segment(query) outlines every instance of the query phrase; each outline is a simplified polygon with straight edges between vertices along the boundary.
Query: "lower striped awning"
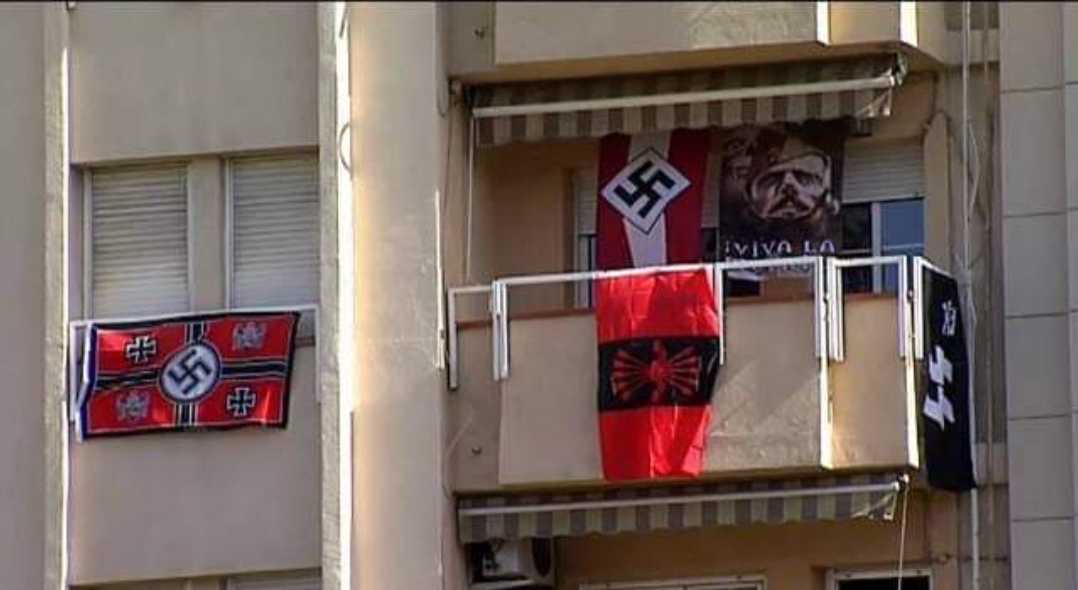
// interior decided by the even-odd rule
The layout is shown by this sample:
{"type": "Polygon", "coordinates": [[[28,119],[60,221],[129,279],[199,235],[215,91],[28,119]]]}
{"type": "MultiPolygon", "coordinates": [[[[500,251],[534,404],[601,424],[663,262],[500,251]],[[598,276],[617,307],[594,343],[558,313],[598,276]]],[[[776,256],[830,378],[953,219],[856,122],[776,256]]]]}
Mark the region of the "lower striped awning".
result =
{"type": "Polygon", "coordinates": [[[857,519],[893,520],[899,492],[906,483],[906,475],[885,474],[726,484],[710,484],[655,488],[629,488],[591,492],[463,497],[458,500],[458,525],[460,541],[468,543],[499,539],[543,538],[726,526],[857,519]]]}

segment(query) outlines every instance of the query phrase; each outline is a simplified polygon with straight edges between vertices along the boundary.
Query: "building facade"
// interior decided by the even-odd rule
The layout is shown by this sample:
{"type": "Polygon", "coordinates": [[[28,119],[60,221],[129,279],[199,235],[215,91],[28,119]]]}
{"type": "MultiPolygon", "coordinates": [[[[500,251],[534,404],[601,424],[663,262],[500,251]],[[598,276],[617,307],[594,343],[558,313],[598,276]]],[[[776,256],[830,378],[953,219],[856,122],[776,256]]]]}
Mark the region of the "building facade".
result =
{"type": "MultiPolygon", "coordinates": [[[[0,312],[0,415],[10,417],[0,447],[0,588],[114,590],[324,588],[784,589],[848,590],[897,587],[938,589],[1077,588],[1074,339],[1070,203],[1078,198],[1078,10],[1066,3],[796,2],[542,3],[65,3],[0,6],[0,176],[6,180],[0,227],[5,309],[0,312]],[[721,135],[736,126],[833,121],[847,125],[840,163],[844,265],[813,258],[811,280],[770,281],[751,293],[724,291],[724,347],[702,479],[625,485],[603,481],[597,437],[594,292],[600,137],[690,127],[721,135]],[[287,429],[175,433],[80,441],[72,423],[85,327],[106,319],[283,306],[302,309],[287,429]],[[963,289],[973,371],[977,494],[937,491],[925,483],[919,312],[911,271],[918,256],[954,276],[963,289]]],[[[718,190],[709,179],[701,237],[706,264],[722,258],[718,190]]]]}

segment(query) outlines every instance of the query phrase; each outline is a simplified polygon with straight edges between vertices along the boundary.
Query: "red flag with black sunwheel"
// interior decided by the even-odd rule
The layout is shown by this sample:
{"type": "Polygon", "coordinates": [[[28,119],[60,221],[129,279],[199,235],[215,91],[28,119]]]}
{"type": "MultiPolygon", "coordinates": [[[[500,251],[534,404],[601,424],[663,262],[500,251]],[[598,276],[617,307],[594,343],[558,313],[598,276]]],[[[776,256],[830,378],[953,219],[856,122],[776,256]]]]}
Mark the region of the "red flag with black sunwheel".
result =
{"type": "Polygon", "coordinates": [[[601,449],[604,479],[612,481],[669,477],[695,477],[701,473],[710,418],[712,393],[719,371],[720,321],[707,271],[659,273],[603,280],[598,287],[597,323],[600,365],[599,401],[601,449]]]}

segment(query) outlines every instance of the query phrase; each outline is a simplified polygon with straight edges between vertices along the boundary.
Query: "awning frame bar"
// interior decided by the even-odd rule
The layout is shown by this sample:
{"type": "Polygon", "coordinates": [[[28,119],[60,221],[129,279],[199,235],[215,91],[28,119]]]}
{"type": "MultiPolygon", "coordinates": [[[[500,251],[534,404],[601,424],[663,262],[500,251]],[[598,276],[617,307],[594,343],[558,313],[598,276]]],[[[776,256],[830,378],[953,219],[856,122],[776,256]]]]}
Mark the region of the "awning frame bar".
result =
{"type": "Polygon", "coordinates": [[[895,88],[901,81],[900,74],[893,72],[872,78],[763,86],[649,95],[525,104],[476,107],[471,110],[473,118],[478,119],[522,115],[553,114],[573,112],[700,103],[733,100],[775,97],[895,88]]]}
{"type": "Polygon", "coordinates": [[[677,496],[566,502],[510,506],[489,506],[458,508],[459,516],[481,516],[538,513],[574,510],[592,510],[608,508],[628,508],[628,507],[689,504],[709,502],[769,499],[773,498],[816,497],[830,495],[850,495],[860,493],[889,492],[899,492],[908,482],[908,476],[902,475],[893,482],[885,483],[851,485],[811,488],[767,490],[677,496]]]}

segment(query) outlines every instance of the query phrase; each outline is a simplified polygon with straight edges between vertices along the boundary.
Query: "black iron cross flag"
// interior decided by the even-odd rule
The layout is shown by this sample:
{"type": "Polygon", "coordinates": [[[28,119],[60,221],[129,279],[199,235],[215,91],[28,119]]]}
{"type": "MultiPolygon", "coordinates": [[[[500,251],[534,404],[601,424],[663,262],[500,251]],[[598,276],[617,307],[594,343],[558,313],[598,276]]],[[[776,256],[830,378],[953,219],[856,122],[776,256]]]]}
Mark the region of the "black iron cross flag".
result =
{"type": "Polygon", "coordinates": [[[957,283],[955,279],[923,266],[923,315],[925,335],[925,346],[921,380],[924,390],[922,410],[927,475],[930,486],[955,491],[965,491],[975,487],[971,445],[971,430],[970,371],[957,283]]]}

